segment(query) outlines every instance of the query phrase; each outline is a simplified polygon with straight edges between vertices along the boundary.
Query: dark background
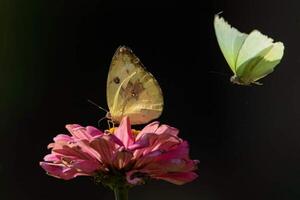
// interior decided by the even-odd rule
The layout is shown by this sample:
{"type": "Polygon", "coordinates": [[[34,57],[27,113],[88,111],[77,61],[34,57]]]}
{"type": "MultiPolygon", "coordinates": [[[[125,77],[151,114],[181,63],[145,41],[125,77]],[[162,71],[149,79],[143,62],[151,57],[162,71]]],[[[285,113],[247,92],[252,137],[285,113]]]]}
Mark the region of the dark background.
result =
{"type": "Polygon", "coordinates": [[[64,199],[113,199],[112,192],[93,184],[89,178],[81,177],[68,181],[59,180],[46,175],[38,163],[49,152],[46,147],[55,135],[66,132],[64,126],[68,123],[78,123],[82,125],[97,125],[97,121],[106,114],[89,104],[85,99],[91,99],[106,108],[106,78],[111,58],[118,45],[126,45],[132,48],[150,72],[154,74],[164,91],[165,107],[159,121],[178,127],[181,131],[181,137],[189,141],[191,149],[191,157],[200,160],[199,179],[182,187],[159,181],[155,181],[147,185],[134,188],[130,192],[130,200],[166,199],[179,200],[246,200],[250,199],[295,200],[300,198],[300,147],[300,103],[300,57],[299,50],[300,20],[299,3],[291,1],[265,1],[257,0],[249,1],[231,0],[199,2],[195,4],[170,2],[114,2],[71,0],[27,0],[0,0],[0,7],[0,86],[1,90],[0,107],[2,116],[0,138],[0,189],[1,199],[17,200],[64,199]],[[229,79],[231,73],[219,48],[213,31],[213,16],[221,10],[226,20],[243,32],[249,32],[255,28],[285,44],[285,54],[282,61],[274,73],[263,79],[264,86],[243,87],[230,84],[229,79]]]}

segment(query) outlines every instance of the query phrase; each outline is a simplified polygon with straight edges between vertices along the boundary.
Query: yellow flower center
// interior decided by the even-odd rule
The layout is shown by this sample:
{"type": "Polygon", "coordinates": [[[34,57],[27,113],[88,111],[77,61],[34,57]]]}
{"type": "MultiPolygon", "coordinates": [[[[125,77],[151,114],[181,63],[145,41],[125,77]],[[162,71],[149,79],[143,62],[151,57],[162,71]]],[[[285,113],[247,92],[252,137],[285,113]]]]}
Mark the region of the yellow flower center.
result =
{"type": "MultiPolygon", "coordinates": [[[[134,136],[137,136],[139,134],[140,130],[132,129],[131,130],[134,136]]],[[[110,128],[108,131],[112,134],[114,134],[114,133],[118,127],[112,127],[114,128],[110,128]]]]}
{"type": "Polygon", "coordinates": [[[112,135],[116,129],[114,126],[113,128],[111,128],[108,130],[112,135]]]}
{"type": "Polygon", "coordinates": [[[131,130],[134,136],[137,136],[140,132],[140,130],[132,129],[131,130]]]}

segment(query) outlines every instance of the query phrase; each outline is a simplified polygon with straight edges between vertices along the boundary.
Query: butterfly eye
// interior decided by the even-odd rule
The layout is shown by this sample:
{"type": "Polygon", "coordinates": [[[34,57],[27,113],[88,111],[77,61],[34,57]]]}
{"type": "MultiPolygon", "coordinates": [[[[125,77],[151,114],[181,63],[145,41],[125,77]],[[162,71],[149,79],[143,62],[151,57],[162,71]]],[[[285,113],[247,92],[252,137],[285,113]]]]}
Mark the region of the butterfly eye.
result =
{"type": "Polygon", "coordinates": [[[119,84],[120,82],[120,81],[119,77],[116,77],[113,79],[114,83],[119,84]]]}

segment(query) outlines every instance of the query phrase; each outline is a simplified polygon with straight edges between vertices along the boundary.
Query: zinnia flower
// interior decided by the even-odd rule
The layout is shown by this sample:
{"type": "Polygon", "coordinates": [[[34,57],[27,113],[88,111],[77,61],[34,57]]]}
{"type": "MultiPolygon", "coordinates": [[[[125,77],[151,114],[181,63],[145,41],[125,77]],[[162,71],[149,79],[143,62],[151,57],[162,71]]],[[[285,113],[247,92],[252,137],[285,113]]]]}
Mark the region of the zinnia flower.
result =
{"type": "Polygon", "coordinates": [[[51,154],[44,156],[44,162],[40,162],[41,167],[48,172],[49,175],[59,178],[67,180],[80,176],[93,176],[95,180],[104,184],[113,189],[119,185],[125,185],[128,187],[144,183],[150,178],[157,179],[161,179],[179,185],[192,181],[197,177],[196,170],[198,161],[189,159],[189,150],[188,143],[178,137],[178,129],[165,125],[159,125],[159,122],[153,122],[149,124],[140,131],[131,129],[130,121],[128,117],[124,117],[119,126],[103,132],[91,126],[84,127],[74,124],[65,126],[72,136],[61,134],[54,138],[54,143],[49,144],[48,148],[52,149],[51,154]]]}

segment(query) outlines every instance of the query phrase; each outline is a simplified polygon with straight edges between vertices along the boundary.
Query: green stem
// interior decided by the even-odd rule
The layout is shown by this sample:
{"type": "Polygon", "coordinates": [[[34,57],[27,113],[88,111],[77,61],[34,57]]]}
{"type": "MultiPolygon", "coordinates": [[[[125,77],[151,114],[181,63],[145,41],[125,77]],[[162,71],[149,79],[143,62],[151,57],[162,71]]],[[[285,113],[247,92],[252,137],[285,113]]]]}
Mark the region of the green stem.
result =
{"type": "Polygon", "coordinates": [[[116,187],[115,189],[114,187],[115,200],[128,200],[128,189],[125,187],[116,187]]]}

